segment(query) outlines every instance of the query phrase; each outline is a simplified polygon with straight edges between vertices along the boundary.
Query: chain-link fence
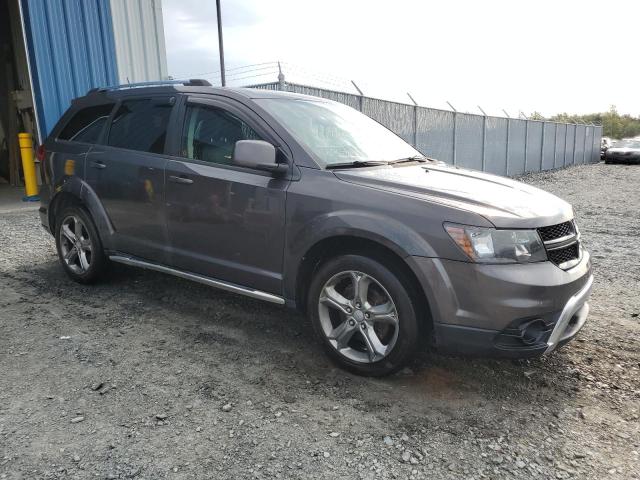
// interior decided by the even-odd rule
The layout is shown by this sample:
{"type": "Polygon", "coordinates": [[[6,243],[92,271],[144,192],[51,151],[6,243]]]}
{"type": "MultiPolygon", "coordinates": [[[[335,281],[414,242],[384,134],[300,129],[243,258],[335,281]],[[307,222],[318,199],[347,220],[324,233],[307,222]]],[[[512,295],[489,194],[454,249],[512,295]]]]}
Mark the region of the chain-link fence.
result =
{"type": "Polygon", "coordinates": [[[359,110],[387,127],[419,150],[424,155],[456,165],[508,176],[600,161],[601,126],[487,116],[449,111],[387,101],[341,92],[296,84],[275,82],[251,86],[253,88],[281,90],[325,98],[343,103],[359,110]]]}

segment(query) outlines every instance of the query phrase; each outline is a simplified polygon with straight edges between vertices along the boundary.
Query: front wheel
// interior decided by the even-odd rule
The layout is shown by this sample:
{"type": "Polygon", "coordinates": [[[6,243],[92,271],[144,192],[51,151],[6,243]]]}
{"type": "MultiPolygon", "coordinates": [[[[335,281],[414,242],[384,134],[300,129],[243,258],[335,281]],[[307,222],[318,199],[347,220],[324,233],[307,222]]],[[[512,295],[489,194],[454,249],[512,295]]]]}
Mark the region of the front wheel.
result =
{"type": "Polygon", "coordinates": [[[339,366],[360,375],[379,376],[390,374],[402,368],[413,356],[418,342],[418,323],[415,304],[412,299],[410,282],[402,275],[401,271],[370,258],[358,255],[345,255],[328,261],[321,267],[313,278],[309,293],[308,308],[314,328],[329,355],[339,366]]]}

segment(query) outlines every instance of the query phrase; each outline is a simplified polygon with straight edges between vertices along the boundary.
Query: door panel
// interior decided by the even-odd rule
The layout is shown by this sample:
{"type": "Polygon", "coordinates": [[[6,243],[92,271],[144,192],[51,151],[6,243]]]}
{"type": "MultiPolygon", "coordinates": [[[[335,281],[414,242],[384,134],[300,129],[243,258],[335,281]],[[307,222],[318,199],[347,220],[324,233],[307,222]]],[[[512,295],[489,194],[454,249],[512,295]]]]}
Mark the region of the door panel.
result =
{"type": "Polygon", "coordinates": [[[111,243],[115,250],[149,260],[164,263],[166,259],[167,235],[164,207],[164,169],[168,159],[164,154],[167,137],[171,135],[170,125],[177,115],[176,96],[152,95],[144,97],[128,97],[119,102],[111,115],[100,146],[94,146],[86,158],[86,181],[95,191],[106,211],[115,231],[111,243]]]}
{"type": "Polygon", "coordinates": [[[166,208],[169,236],[169,261],[171,265],[181,269],[276,294],[281,294],[286,189],[290,180],[277,179],[259,172],[192,161],[182,161],[173,159],[168,162],[166,169],[166,208]]]}
{"type": "Polygon", "coordinates": [[[168,159],[164,156],[97,145],[86,155],[86,181],[95,191],[102,203],[114,228],[112,243],[114,249],[146,259],[161,262],[165,261],[165,250],[167,243],[166,221],[164,213],[164,169],[168,159]]]}

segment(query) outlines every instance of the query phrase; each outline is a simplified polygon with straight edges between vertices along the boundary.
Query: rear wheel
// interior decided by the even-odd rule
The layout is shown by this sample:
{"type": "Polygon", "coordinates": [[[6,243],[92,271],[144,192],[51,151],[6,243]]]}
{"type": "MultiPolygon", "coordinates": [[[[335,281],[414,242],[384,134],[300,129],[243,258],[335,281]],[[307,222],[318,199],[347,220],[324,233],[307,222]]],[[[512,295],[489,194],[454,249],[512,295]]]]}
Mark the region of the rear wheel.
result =
{"type": "Polygon", "coordinates": [[[64,270],[71,279],[80,283],[91,283],[95,281],[104,273],[108,261],[103,251],[103,247],[96,228],[89,214],[83,207],[73,205],[65,207],[58,217],[55,236],[58,255],[64,270]]]}
{"type": "Polygon", "coordinates": [[[339,366],[360,375],[379,376],[390,374],[404,366],[413,357],[418,339],[418,323],[415,306],[410,294],[411,287],[400,271],[367,257],[356,255],[346,255],[327,261],[313,278],[308,301],[308,308],[314,328],[329,355],[339,366]]]}

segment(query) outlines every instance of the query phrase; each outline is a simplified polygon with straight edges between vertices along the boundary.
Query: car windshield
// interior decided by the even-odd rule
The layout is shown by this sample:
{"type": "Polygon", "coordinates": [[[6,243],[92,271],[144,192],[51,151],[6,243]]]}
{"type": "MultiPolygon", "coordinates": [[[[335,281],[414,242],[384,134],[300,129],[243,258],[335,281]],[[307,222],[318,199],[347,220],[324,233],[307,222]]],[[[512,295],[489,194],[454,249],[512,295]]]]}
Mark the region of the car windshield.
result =
{"type": "Polygon", "coordinates": [[[350,107],[337,103],[320,101],[289,99],[256,99],[256,102],[274,117],[325,166],[355,162],[385,162],[414,157],[423,157],[418,151],[388,129],[365,115],[350,107]]]}
{"type": "Polygon", "coordinates": [[[615,143],[614,147],[619,148],[632,148],[636,149],[640,148],[640,140],[624,140],[615,143]]]}

